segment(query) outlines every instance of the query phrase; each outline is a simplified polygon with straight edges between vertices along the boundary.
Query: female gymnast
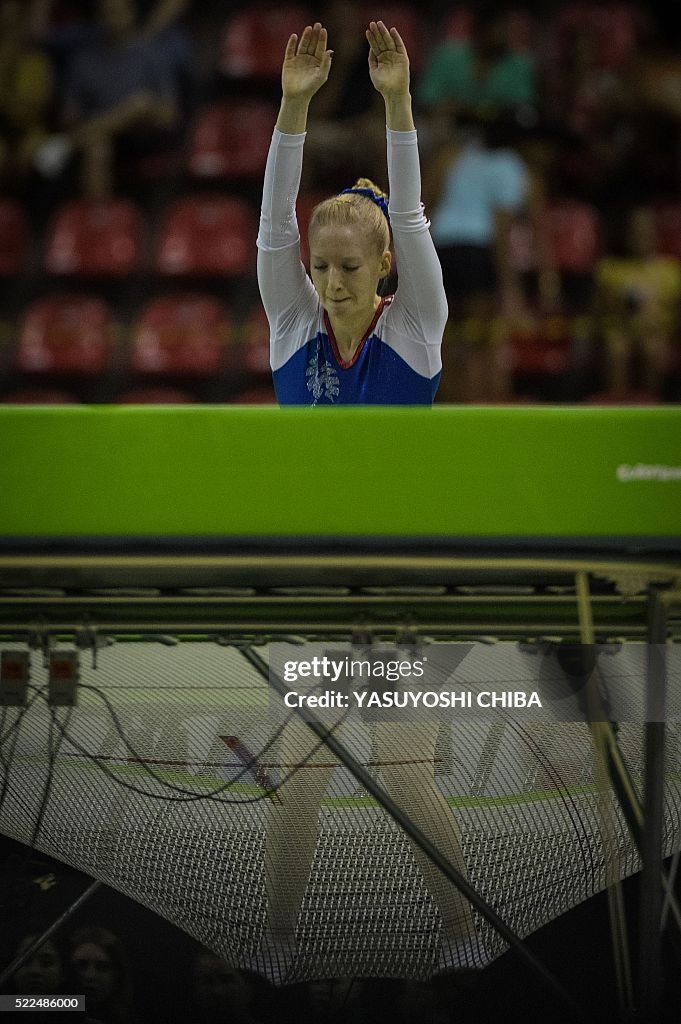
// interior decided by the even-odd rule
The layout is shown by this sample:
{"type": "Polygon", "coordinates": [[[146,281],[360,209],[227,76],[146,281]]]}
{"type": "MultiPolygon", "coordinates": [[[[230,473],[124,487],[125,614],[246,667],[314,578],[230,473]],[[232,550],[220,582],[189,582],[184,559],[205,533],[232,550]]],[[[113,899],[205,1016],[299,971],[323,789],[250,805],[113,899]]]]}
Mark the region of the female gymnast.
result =
{"type": "MultiPolygon", "coordinates": [[[[318,23],[288,40],[282,70],[282,101],[266,168],[258,246],[258,281],[271,330],[271,358],[277,398],[281,404],[432,404],[441,370],[440,346],[448,312],[441,271],[420,200],[420,169],[409,87],[409,58],[398,30],[372,21],[367,31],[370,79],[385,101],[390,202],[365,178],[354,187],[321,203],[312,214],[309,231],[311,282],[300,259],[295,210],[309,102],[329,76],[332,58],[325,29],[318,23]],[[381,298],[376,288],[391,270],[390,227],[399,269],[399,284],[393,297],[381,298]]],[[[334,769],[329,751],[297,716],[284,729],[281,746],[284,781],[270,806],[266,842],[267,925],[253,966],[285,980],[295,960],[297,923],[316,848],[320,805],[334,769]]],[[[466,873],[456,820],[433,778],[437,723],[385,723],[376,724],[376,748],[386,789],[424,833],[462,874],[466,873]]],[[[469,903],[416,846],[414,852],[442,919],[440,967],[477,967],[486,957],[476,937],[469,903]]]]}
{"type": "Polygon", "coordinates": [[[275,391],[279,404],[338,404],[431,405],[436,394],[441,368],[441,343],[448,312],[441,270],[420,199],[420,169],[409,87],[409,59],[399,32],[372,21],[367,33],[371,82],[385,100],[390,200],[367,179],[319,204],[312,213],[309,229],[311,281],[301,261],[295,207],[300,182],[308,109],[313,96],[327,80],[332,60],[325,29],[318,23],[288,40],[282,70],[282,100],[266,166],[258,240],[258,282],[270,329],[270,351],[275,391]],[[380,297],[377,287],[391,272],[390,230],[399,271],[399,284],[393,296],[380,297]]]}

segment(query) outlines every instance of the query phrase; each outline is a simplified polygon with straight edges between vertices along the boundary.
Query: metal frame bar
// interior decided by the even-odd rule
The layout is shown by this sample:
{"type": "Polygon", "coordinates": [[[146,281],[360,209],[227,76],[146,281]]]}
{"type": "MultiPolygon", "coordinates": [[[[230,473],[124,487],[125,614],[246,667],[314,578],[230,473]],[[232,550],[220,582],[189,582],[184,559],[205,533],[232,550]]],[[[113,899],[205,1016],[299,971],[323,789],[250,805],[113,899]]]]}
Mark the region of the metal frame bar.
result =
{"type": "Polygon", "coordinates": [[[663,868],[664,794],[664,757],[665,753],[666,661],[664,650],[667,638],[669,605],[674,596],[678,600],[681,595],[652,589],[649,596],[645,746],[644,821],[642,841],[642,863],[639,923],[639,995],[641,1019],[652,1024],[660,1019],[663,991],[661,928],[663,899],[659,881],[663,868]]]}
{"type": "Polygon", "coordinates": [[[103,883],[99,880],[94,880],[79,896],[75,898],[66,910],[62,913],[38,936],[33,940],[24,952],[15,957],[0,974],[0,988],[10,979],[13,974],[37,952],[44,943],[60,930],[83,905],[102,887],[103,883]]]}

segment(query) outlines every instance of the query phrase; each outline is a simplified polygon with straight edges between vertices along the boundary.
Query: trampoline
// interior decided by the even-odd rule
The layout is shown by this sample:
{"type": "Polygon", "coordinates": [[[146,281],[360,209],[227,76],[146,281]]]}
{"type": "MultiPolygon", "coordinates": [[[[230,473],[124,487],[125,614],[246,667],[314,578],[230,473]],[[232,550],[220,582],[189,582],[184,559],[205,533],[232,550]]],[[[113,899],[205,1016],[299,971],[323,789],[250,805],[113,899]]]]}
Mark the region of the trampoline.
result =
{"type": "MultiPolygon", "coordinates": [[[[468,655],[451,677],[470,690],[551,685],[537,665],[565,645],[598,651],[597,700],[615,699],[587,722],[549,714],[534,719],[503,710],[476,717],[440,714],[430,781],[458,828],[463,865],[437,864],[450,885],[470,884],[476,933],[489,961],[580,902],[642,869],[640,995],[652,1007],[660,984],[661,865],[681,847],[677,716],[679,608],[681,604],[681,416],[676,409],[471,408],[314,410],[235,408],[25,408],[1,411],[0,643],[5,665],[1,719],[3,778],[0,829],[135,898],[242,968],[259,955],[262,971],[278,983],[344,975],[427,978],[442,968],[442,909],[418,851],[423,834],[385,795],[396,762],[410,763],[409,749],[386,758],[371,717],[313,715],[299,757],[281,749],[283,681],[267,667],[282,642],[302,652],[323,645],[440,653],[465,643],[468,655]],[[297,918],[295,955],[283,973],[261,943],[269,912],[265,847],[287,774],[313,777],[322,766],[328,778],[319,806],[317,834],[297,918]],[[18,655],[23,656],[24,692],[9,698],[18,655]],[[670,702],[655,716],[646,702],[654,689],[670,702]],[[61,683],[54,668],[65,654],[61,683]]],[[[421,724],[409,725],[416,748],[421,724]]]]}

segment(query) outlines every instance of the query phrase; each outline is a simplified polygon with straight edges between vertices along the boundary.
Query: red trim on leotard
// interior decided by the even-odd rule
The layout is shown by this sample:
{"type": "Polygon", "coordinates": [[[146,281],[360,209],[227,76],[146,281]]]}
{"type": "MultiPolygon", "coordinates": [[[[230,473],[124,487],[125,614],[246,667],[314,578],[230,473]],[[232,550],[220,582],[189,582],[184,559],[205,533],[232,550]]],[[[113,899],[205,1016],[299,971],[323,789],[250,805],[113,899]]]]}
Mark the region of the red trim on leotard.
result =
{"type": "Polygon", "coordinates": [[[350,368],[355,364],[361,353],[366,342],[371,335],[379,318],[385,307],[392,302],[393,296],[391,295],[382,298],[373,318],[358,347],[350,361],[344,361],[340,355],[331,324],[326,309],[324,312],[324,322],[334,355],[340,367],[345,369],[350,368]]]}

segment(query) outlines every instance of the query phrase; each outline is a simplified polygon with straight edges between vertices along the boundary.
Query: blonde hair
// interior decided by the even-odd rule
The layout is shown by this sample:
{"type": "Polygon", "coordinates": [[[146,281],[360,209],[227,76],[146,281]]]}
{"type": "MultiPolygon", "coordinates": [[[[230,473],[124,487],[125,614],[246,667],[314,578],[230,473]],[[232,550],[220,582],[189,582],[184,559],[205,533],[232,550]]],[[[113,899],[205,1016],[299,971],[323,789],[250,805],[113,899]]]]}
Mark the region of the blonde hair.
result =
{"type": "MultiPolygon", "coordinates": [[[[370,239],[382,254],[390,248],[390,231],[388,219],[379,205],[368,196],[355,192],[345,192],[324,200],[313,209],[309,222],[308,235],[310,236],[316,228],[331,225],[346,225],[357,224],[365,229],[370,239]]],[[[378,199],[382,199],[387,203],[387,194],[368,178],[359,178],[351,188],[356,189],[367,189],[378,199]]]]}

